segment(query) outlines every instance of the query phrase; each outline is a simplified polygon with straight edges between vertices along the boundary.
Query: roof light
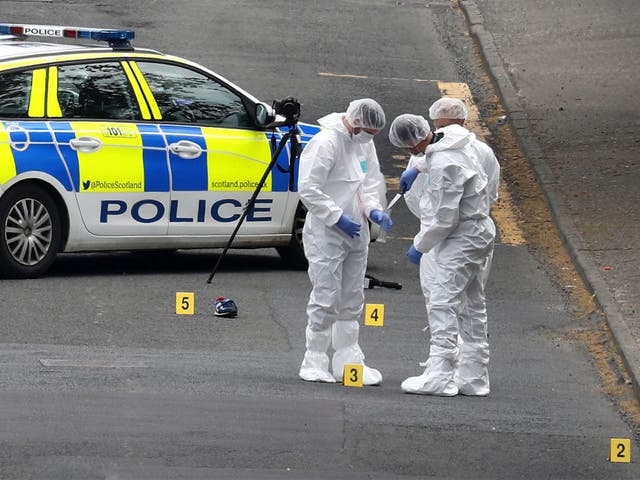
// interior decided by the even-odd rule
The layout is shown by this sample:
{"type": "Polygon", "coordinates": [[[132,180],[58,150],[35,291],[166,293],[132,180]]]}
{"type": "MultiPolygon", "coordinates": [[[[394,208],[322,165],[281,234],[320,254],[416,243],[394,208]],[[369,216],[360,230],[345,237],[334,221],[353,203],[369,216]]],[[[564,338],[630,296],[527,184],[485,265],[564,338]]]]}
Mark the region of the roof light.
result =
{"type": "Polygon", "coordinates": [[[135,38],[135,32],[130,30],[125,30],[94,28],[73,27],[44,25],[16,24],[0,24],[0,34],[7,34],[19,36],[36,36],[45,37],[72,38],[85,40],[106,41],[113,47],[124,47],[129,46],[129,41],[135,38]]]}

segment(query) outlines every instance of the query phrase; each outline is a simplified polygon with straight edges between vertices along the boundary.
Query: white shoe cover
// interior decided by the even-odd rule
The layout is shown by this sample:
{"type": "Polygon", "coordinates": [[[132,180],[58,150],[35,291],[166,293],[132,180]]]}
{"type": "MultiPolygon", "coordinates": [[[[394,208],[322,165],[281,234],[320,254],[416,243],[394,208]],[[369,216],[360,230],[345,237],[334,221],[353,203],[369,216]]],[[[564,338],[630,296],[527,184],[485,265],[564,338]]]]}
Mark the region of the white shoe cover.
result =
{"type": "Polygon", "coordinates": [[[406,393],[427,395],[446,396],[454,396],[458,394],[458,390],[453,379],[453,370],[451,361],[440,357],[431,357],[427,362],[426,369],[422,375],[407,378],[402,382],[401,387],[402,391],[406,393]]]}
{"type": "Polygon", "coordinates": [[[335,378],[338,382],[342,382],[345,364],[363,364],[363,385],[369,386],[380,385],[382,381],[382,376],[379,371],[364,364],[365,357],[358,343],[359,329],[359,323],[355,321],[339,320],[334,323],[332,327],[332,341],[335,352],[332,359],[332,370],[335,378]]]}
{"type": "Polygon", "coordinates": [[[369,367],[363,363],[363,385],[370,386],[376,386],[382,384],[382,376],[380,371],[371,367],[369,367]]]}
{"type": "Polygon", "coordinates": [[[329,362],[329,358],[326,353],[307,350],[305,353],[300,369],[299,374],[300,378],[306,381],[314,382],[335,383],[335,379],[328,370],[329,362]]]}
{"type": "MultiPolygon", "coordinates": [[[[358,362],[363,365],[363,385],[368,386],[376,386],[382,384],[382,376],[380,371],[376,369],[367,366],[362,362],[358,362]]],[[[337,382],[343,382],[343,372],[340,374],[334,370],[334,377],[337,382]]],[[[344,369],[344,363],[343,365],[343,371],[344,369]]]]}
{"type": "Polygon", "coordinates": [[[336,381],[329,371],[324,370],[317,368],[307,368],[301,367],[299,373],[300,379],[307,381],[312,382],[335,383],[336,381]]]}
{"type": "Polygon", "coordinates": [[[490,392],[490,388],[487,384],[479,387],[468,384],[458,386],[458,393],[462,395],[469,396],[482,396],[480,397],[488,396],[490,392]]]}
{"type": "Polygon", "coordinates": [[[363,364],[363,385],[370,386],[380,385],[382,382],[382,376],[379,370],[367,366],[364,362],[364,356],[359,346],[357,344],[350,347],[339,350],[334,353],[332,363],[332,367],[334,375],[336,381],[342,382],[345,364],[363,364]]]}
{"type": "Polygon", "coordinates": [[[471,396],[487,396],[490,391],[490,386],[488,366],[489,360],[489,353],[488,344],[485,342],[476,343],[466,342],[461,346],[459,359],[454,376],[454,381],[459,390],[459,394],[471,396]]]}
{"type": "Polygon", "coordinates": [[[453,379],[458,389],[460,394],[470,396],[487,396],[490,392],[490,386],[488,373],[488,369],[484,366],[475,366],[475,368],[467,369],[465,365],[457,369],[453,379]],[[470,374],[472,373],[476,376],[470,374]]]}

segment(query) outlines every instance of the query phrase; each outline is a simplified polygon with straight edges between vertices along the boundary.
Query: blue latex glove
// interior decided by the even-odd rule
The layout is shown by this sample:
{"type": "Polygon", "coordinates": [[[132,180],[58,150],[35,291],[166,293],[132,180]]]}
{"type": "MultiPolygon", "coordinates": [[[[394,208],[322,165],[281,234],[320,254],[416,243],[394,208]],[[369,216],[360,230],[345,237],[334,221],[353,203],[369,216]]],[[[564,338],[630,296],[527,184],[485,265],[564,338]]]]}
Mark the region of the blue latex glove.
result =
{"type": "Polygon", "coordinates": [[[385,230],[388,231],[390,230],[393,223],[389,215],[381,210],[372,210],[370,213],[370,219],[375,223],[381,226],[385,225],[385,230]]]}
{"type": "Polygon", "coordinates": [[[336,224],[336,226],[342,230],[345,234],[352,238],[359,237],[360,235],[361,224],[354,222],[347,214],[343,214],[340,218],[336,224]]]}
{"type": "Polygon", "coordinates": [[[400,178],[400,193],[404,193],[409,190],[420,172],[414,167],[412,167],[405,170],[402,174],[400,178]]]}
{"type": "Polygon", "coordinates": [[[420,252],[412,245],[407,252],[407,257],[410,262],[416,264],[420,265],[420,260],[423,254],[420,252]]]}

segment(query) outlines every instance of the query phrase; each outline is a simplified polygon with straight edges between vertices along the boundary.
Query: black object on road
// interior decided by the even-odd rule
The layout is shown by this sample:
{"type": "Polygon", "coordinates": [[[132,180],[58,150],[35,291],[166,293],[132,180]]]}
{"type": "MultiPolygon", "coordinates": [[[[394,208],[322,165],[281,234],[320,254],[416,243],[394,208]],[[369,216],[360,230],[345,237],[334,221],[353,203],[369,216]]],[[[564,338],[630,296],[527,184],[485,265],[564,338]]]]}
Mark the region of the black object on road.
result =
{"type": "Polygon", "coordinates": [[[398,290],[402,289],[402,284],[394,282],[383,281],[376,278],[366,273],[365,277],[365,281],[364,285],[366,289],[371,289],[375,287],[381,287],[390,288],[398,290]]]}

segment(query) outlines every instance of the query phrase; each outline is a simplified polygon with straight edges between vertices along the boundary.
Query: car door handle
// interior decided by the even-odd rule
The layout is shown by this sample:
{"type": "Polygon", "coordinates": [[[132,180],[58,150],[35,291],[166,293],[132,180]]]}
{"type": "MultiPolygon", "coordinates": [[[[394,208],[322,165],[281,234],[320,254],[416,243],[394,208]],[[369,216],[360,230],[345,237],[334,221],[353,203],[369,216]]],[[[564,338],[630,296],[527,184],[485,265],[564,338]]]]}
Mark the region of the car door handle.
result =
{"type": "Polygon", "coordinates": [[[199,157],[202,153],[202,148],[197,144],[193,142],[186,140],[181,140],[180,142],[169,144],[169,149],[175,154],[184,159],[193,159],[199,157]]]}
{"type": "Polygon", "coordinates": [[[74,151],[78,151],[82,153],[89,153],[97,151],[102,147],[102,143],[99,139],[92,137],[78,137],[70,140],[69,144],[74,151]]]}

